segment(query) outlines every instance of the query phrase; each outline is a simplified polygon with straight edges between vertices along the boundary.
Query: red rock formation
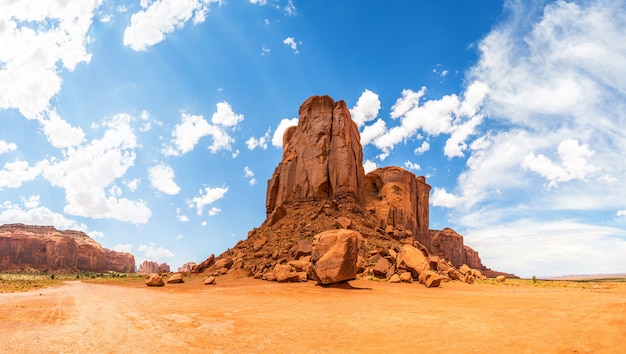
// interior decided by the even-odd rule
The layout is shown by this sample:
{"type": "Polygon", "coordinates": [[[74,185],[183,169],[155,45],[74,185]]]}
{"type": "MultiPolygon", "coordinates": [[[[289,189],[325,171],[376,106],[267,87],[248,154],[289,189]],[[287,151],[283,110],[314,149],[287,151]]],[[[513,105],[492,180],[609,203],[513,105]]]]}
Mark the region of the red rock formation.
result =
{"type": "Polygon", "coordinates": [[[143,274],[159,273],[159,264],[156,262],[145,260],[139,267],[137,272],[143,274]]]}
{"type": "Polygon", "coordinates": [[[465,264],[466,264],[471,268],[482,270],[486,268],[482,263],[480,258],[477,252],[470,247],[468,246],[464,246],[465,264]]]}
{"type": "Polygon", "coordinates": [[[272,177],[268,182],[266,201],[266,211],[268,218],[278,206],[301,202],[328,200],[335,200],[339,205],[349,207],[355,205],[359,207],[365,207],[364,188],[364,172],[362,164],[362,150],[358,129],[352,119],[344,101],[335,102],[328,96],[313,96],[302,104],[299,111],[300,116],[298,126],[289,128],[283,135],[283,153],[282,160],[276,168],[272,177]]]}
{"type": "Polygon", "coordinates": [[[109,271],[126,272],[134,272],[135,265],[134,256],[128,253],[118,252],[106,249],[83,232],[69,230],[60,231],[51,226],[32,226],[20,224],[8,224],[0,226],[0,270],[7,271],[39,271],[62,272],[88,271],[99,272],[109,271]]]}
{"type": "Polygon", "coordinates": [[[171,271],[170,268],[170,266],[166,263],[161,263],[159,266],[159,272],[163,272],[168,273],[171,271]]]}
{"type": "Polygon", "coordinates": [[[451,228],[446,228],[440,231],[436,230],[430,230],[431,232],[430,246],[429,250],[432,254],[448,260],[453,266],[457,268],[466,263],[464,243],[463,237],[451,228]]]}
{"type": "Polygon", "coordinates": [[[380,221],[380,228],[385,229],[388,225],[396,228],[400,226],[409,231],[419,242],[428,248],[429,242],[429,213],[428,209],[430,187],[423,176],[417,177],[412,173],[399,167],[391,167],[379,168],[365,175],[365,196],[368,209],[374,210],[380,221]]]}
{"type": "Polygon", "coordinates": [[[177,271],[182,273],[183,272],[190,272],[197,264],[194,262],[188,262],[179,267],[177,271]]]}

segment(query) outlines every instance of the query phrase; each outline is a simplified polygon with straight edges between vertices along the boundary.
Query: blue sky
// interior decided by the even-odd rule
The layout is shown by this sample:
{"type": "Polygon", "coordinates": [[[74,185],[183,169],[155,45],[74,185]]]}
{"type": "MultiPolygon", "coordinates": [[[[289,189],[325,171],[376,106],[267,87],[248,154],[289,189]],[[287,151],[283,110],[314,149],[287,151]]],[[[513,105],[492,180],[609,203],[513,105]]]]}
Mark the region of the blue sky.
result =
{"type": "Polygon", "coordinates": [[[622,1],[415,1],[151,0],[131,1],[80,0],[37,3],[0,1],[0,223],[40,224],[85,231],[105,247],[134,253],[138,264],[145,259],[169,263],[173,268],[223,252],[264,221],[266,184],[282,154],[282,131],[297,122],[298,107],[308,96],[327,94],[338,100],[345,100],[361,132],[366,171],[395,164],[425,177],[431,186],[431,228],[453,227],[478,251],[486,266],[524,276],[626,272],[626,134],[626,4],[622,1]]]}

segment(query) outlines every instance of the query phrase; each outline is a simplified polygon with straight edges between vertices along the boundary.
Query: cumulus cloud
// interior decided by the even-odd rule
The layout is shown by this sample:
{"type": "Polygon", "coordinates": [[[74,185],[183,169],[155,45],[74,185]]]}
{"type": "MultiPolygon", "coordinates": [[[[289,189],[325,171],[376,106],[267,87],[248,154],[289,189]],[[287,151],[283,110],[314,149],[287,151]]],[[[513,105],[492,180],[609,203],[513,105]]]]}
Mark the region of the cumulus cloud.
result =
{"type": "Polygon", "coordinates": [[[225,193],[228,191],[228,187],[219,187],[215,188],[205,187],[204,189],[199,190],[199,194],[191,199],[188,203],[189,207],[193,208],[195,207],[198,215],[202,215],[205,206],[209,205],[220,199],[224,197],[225,193]]]}
{"type": "Polygon", "coordinates": [[[250,0],[248,1],[252,4],[256,4],[262,6],[267,4],[267,0],[250,0]]]}
{"type": "Polygon", "coordinates": [[[172,167],[168,165],[164,164],[159,164],[152,167],[148,170],[149,177],[152,187],[159,191],[167,194],[172,195],[178,194],[180,188],[174,181],[175,173],[172,167]]]}
{"type": "Polygon", "coordinates": [[[433,206],[439,207],[452,208],[458,206],[461,202],[461,198],[453,194],[449,193],[443,188],[439,188],[435,187],[432,194],[430,201],[433,206]]]}
{"type": "Polygon", "coordinates": [[[188,215],[187,217],[184,213],[183,215],[182,212],[181,208],[177,208],[176,211],[176,217],[179,221],[184,222],[188,222],[189,220],[188,215]]]}
{"type": "Polygon", "coordinates": [[[414,153],[418,155],[426,152],[430,149],[430,145],[428,142],[424,141],[419,147],[414,150],[414,153]]]}
{"type": "Polygon", "coordinates": [[[52,146],[59,148],[65,148],[79,145],[85,141],[85,134],[80,127],[74,127],[60,117],[55,110],[50,110],[44,114],[49,118],[45,120],[44,116],[40,117],[39,121],[48,140],[52,146]]]}
{"type": "Polygon", "coordinates": [[[68,219],[64,215],[53,211],[46,207],[40,205],[40,195],[32,195],[27,198],[21,197],[21,205],[8,201],[3,202],[0,206],[0,224],[17,223],[46,226],[50,225],[62,230],[67,229],[77,230],[87,232],[87,226],[74,220],[68,219]]]}
{"type": "Polygon", "coordinates": [[[256,185],[257,181],[256,182],[256,178],[254,178],[254,172],[247,166],[245,166],[244,169],[244,178],[248,179],[248,181],[251,186],[256,185]]]}
{"type": "MultiPolygon", "coordinates": [[[[208,214],[210,216],[215,216],[221,213],[222,210],[221,209],[216,207],[211,207],[213,208],[209,209],[208,214]]],[[[205,226],[204,224],[203,226],[205,226]]]]}
{"type": "Polygon", "coordinates": [[[172,139],[168,145],[166,145],[162,152],[167,156],[178,156],[186,153],[194,149],[200,139],[206,136],[211,136],[213,140],[212,144],[208,147],[211,152],[215,153],[221,150],[232,150],[232,145],[235,141],[223,127],[235,127],[239,122],[243,120],[243,115],[234,114],[230,105],[226,102],[221,102],[217,104],[216,112],[212,116],[213,125],[208,123],[203,116],[195,115],[191,115],[184,112],[181,113],[181,123],[177,124],[172,133],[172,139]]]}
{"type": "Polygon", "coordinates": [[[0,74],[0,109],[17,108],[26,118],[33,119],[48,109],[50,99],[60,91],[62,82],[60,76],[65,68],[72,72],[78,64],[90,61],[91,57],[86,48],[88,31],[93,21],[94,14],[101,2],[100,0],[58,2],[50,1],[35,4],[28,2],[4,2],[0,16],[2,27],[0,34],[0,74]]]}
{"type": "Polygon", "coordinates": [[[12,142],[8,142],[4,140],[0,139],[0,154],[9,152],[17,150],[17,146],[16,144],[12,142]]]}
{"type": "Polygon", "coordinates": [[[285,14],[288,16],[295,16],[297,15],[297,11],[295,5],[294,5],[292,0],[288,0],[288,2],[284,9],[285,14]]]}
{"type": "Polygon", "coordinates": [[[13,162],[7,162],[0,171],[0,190],[6,187],[11,188],[18,188],[25,182],[34,180],[42,172],[43,168],[47,165],[47,161],[42,161],[31,166],[28,162],[21,160],[17,160],[13,162]]]}
{"type": "Polygon", "coordinates": [[[363,162],[364,171],[366,174],[378,168],[378,165],[373,161],[368,159],[363,162]]]}
{"type": "Polygon", "coordinates": [[[411,170],[416,171],[421,169],[421,166],[417,163],[415,163],[410,161],[406,161],[404,164],[405,167],[409,170],[411,170]]]}
{"type": "MultiPolygon", "coordinates": [[[[481,82],[477,81],[468,86],[462,98],[460,98],[454,94],[444,96],[438,99],[423,101],[427,88],[423,87],[418,91],[408,89],[402,90],[402,96],[398,98],[391,108],[390,117],[395,120],[399,120],[401,124],[389,127],[381,118],[374,123],[363,127],[361,135],[361,141],[363,145],[372,144],[383,152],[378,156],[382,160],[387,157],[396,145],[415,137],[419,137],[423,133],[434,137],[444,134],[450,135],[444,149],[444,155],[450,158],[455,157],[463,157],[468,144],[467,140],[471,136],[475,135],[478,127],[482,121],[483,116],[480,112],[480,108],[488,92],[488,87],[481,82]]],[[[374,120],[370,112],[368,120],[374,120]]],[[[369,95],[369,100],[373,102],[373,96],[369,95]]],[[[362,117],[363,113],[357,113],[357,117],[362,117]]]]}
{"type": "Polygon", "coordinates": [[[279,123],[279,124],[275,130],[272,139],[272,145],[279,147],[283,147],[283,136],[286,129],[292,126],[297,126],[299,119],[295,118],[287,119],[289,118],[283,118],[279,123]]]}
{"type": "Polygon", "coordinates": [[[86,144],[65,149],[63,160],[52,160],[44,164],[42,168],[44,178],[49,181],[51,185],[63,188],[65,192],[66,205],[64,211],[69,214],[95,218],[109,218],[136,223],[146,223],[152,214],[145,201],[120,198],[118,193],[107,192],[107,188],[113,186],[116,179],[123,177],[128,170],[134,163],[137,144],[136,137],[130,125],[131,116],[124,114],[118,114],[101,126],[106,129],[101,139],[95,139],[86,144]]]}
{"type": "Polygon", "coordinates": [[[175,256],[175,254],[169,250],[164,248],[161,246],[157,247],[156,244],[152,242],[147,245],[143,244],[138,247],[137,250],[139,252],[143,252],[144,258],[151,260],[156,261],[160,260],[164,258],[171,258],[175,256]]]}
{"type": "Polygon", "coordinates": [[[270,137],[271,130],[269,128],[263,136],[259,138],[251,137],[246,141],[246,144],[249,150],[253,150],[258,147],[266,151],[270,137]]]}
{"type": "Polygon", "coordinates": [[[217,103],[216,107],[216,111],[213,115],[211,121],[215,124],[220,125],[226,127],[231,127],[235,126],[245,118],[242,114],[235,114],[231,106],[228,102],[224,101],[217,103]]]}
{"type": "Polygon", "coordinates": [[[289,46],[294,52],[294,54],[299,54],[298,45],[300,45],[303,43],[300,41],[296,42],[294,38],[295,37],[288,37],[283,40],[283,43],[289,46]]]}
{"type": "Polygon", "coordinates": [[[357,101],[354,107],[349,110],[351,114],[353,120],[357,125],[359,127],[363,126],[365,123],[375,119],[378,115],[381,108],[381,103],[377,94],[371,91],[366,89],[361,95],[357,101]]]}
{"type": "Polygon", "coordinates": [[[124,30],[123,44],[136,51],[142,51],[164,40],[166,35],[177,29],[182,28],[191,19],[194,25],[204,22],[206,15],[210,10],[211,3],[217,3],[221,5],[222,0],[156,0],[154,1],[141,1],[142,10],[133,14],[131,18],[130,25],[124,30]]]}
{"type": "Polygon", "coordinates": [[[587,144],[579,145],[579,141],[572,139],[566,139],[561,142],[558,147],[558,154],[561,160],[561,164],[557,164],[542,154],[536,155],[533,153],[529,153],[522,162],[522,167],[526,168],[543,176],[549,181],[548,188],[555,187],[561,182],[565,182],[574,179],[578,179],[585,180],[587,176],[598,169],[586,159],[594,153],[587,144]]]}

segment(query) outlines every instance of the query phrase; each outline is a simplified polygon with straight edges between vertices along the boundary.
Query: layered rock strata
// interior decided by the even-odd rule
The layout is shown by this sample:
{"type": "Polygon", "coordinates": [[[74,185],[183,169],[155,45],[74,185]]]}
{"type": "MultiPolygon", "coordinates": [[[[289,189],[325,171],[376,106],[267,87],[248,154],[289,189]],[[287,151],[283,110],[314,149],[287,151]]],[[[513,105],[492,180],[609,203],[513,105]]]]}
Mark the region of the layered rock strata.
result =
{"type": "Polygon", "coordinates": [[[133,255],[129,253],[119,252],[104,248],[98,243],[83,232],[69,230],[61,231],[51,226],[33,226],[21,224],[8,224],[0,226],[0,271],[28,271],[61,272],[68,273],[80,271],[102,272],[109,271],[132,273],[135,269],[135,260],[133,255]]]}

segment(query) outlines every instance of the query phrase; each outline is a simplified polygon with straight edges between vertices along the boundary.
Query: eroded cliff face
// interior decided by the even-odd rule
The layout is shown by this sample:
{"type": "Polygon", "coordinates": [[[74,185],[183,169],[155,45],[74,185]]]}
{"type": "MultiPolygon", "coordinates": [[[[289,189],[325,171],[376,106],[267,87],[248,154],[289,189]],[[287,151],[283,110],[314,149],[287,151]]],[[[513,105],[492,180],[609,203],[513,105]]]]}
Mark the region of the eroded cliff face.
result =
{"type": "Polygon", "coordinates": [[[429,194],[431,187],[427,184],[423,176],[417,177],[412,173],[399,167],[392,166],[377,169],[368,173],[365,177],[365,195],[367,208],[375,212],[379,220],[379,226],[384,229],[388,226],[395,228],[399,226],[409,231],[420,243],[428,248],[429,244],[429,194]]]}
{"type": "Polygon", "coordinates": [[[365,207],[364,186],[364,172],[362,164],[363,155],[358,129],[352,119],[344,101],[336,102],[328,96],[313,96],[302,104],[299,111],[299,124],[295,127],[290,127],[283,136],[283,153],[282,160],[276,168],[272,177],[268,182],[266,198],[266,211],[268,216],[278,207],[300,202],[317,202],[327,200],[336,201],[341,207],[365,207]]]}
{"type": "Polygon", "coordinates": [[[118,252],[106,249],[83,232],[69,230],[65,231],[60,231],[50,226],[32,226],[20,224],[9,224],[0,226],[0,270],[7,271],[29,271],[64,272],[86,271],[101,272],[107,271],[128,272],[134,272],[135,264],[134,256],[128,253],[118,252]]]}

